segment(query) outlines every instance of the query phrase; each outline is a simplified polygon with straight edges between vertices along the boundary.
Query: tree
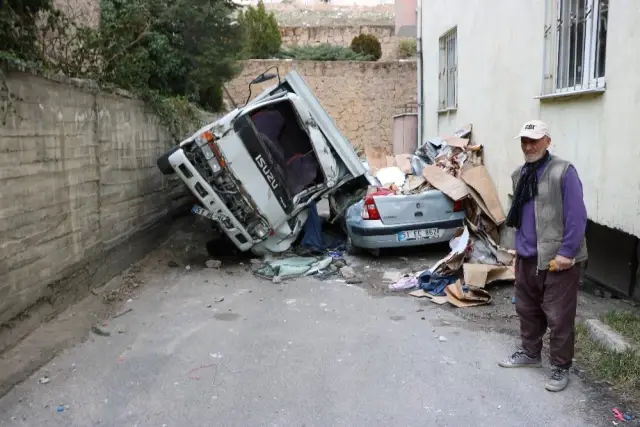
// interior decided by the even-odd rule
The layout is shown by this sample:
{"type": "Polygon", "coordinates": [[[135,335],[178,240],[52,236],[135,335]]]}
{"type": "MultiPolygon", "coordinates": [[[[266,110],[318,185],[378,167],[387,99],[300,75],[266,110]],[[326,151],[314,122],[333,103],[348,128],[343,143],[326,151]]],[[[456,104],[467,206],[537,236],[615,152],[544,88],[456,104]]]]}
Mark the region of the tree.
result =
{"type": "Polygon", "coordinates": [[[245,43],[243,56],[247,58],[258,59],[264,59],[272,57],[280,51],[282,41],[277,21],[273,12],[267,13],[263,1],[259,0],[257,7],[248,6],[245,12],[239,12],[238,21],[240,26],[244,32],[245,43]]]}
{"type": "Polygon", "coordinates": [[[37,29],[38,18],[42,16],[46,13],[53,13],[53,7],[52,0],[2,0],[0,4],[0,51],[13,54],[24,60],[37,60],[39,55],[37,44],[38,28],[37,29]]]}
{"type": "Polygon", "coordinates": [[[242,45],[242,34],[239,26],[233,22],[232,14],[237,7],[229,0],[103,0],[100,34],[98,39],[88,42],[99,48],[103,59],[102,78],[121,87],[135,91],[150,90],[166,95],[183,96],[207,109],[218,110],[222,104],[221,85],[235,76],[237,70],[234,60],[242,45]]]}

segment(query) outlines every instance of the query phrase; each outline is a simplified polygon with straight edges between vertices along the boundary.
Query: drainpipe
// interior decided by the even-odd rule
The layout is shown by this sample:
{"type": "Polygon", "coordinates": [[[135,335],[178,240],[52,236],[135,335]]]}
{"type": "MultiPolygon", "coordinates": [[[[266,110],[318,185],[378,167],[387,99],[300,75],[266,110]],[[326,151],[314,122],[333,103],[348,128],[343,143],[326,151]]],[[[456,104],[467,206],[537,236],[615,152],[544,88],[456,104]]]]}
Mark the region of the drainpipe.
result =
{"type": "Polygon", "coordinates": [[[423,62],[422,35],[422,0],[416,0],[416,12],[417,16],[416,23],[416,43],[417,65],[417,94],[418,116],[418,122],[417,137],[418,147],[422,146],[423,130],[423,62]]]}

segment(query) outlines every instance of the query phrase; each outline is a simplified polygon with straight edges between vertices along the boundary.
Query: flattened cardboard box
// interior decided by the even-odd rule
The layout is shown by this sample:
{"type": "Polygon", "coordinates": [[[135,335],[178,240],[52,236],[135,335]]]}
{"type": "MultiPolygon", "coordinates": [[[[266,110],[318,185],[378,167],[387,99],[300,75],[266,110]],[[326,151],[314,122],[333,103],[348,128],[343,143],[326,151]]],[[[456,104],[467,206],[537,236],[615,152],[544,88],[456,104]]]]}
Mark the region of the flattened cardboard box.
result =
{"type": "Polygon", "coordinates": [[[455,306],[460,308],[477,306],[489,304],[491,301],[491,295],[483,289],[476,289],[469,287],[466,293],[463,289],[459,279],[455,283],[451,284],[445,288],[445,292],[450,303],[455,306]]]}
{"type": "Polygon", "coordinates": [[[422,172],[422,176],[434,187],[441,191],[453,200],[456,201],[460,200],[469,195],[466,184],[462,181],[449,174],[440,168],[434,165],[427,165],[422,172]]]}
{"type": "Polygon", "coordinates": [[[467,286],[478,288],[484,288],[486,285],[496,281],[515,281],[515,273],[513,267],[504,266],[481,264],[476,264],[466,263],[463,265],[464,281],[467,286]]]}
{"type": "Polygon", "coordinates": [[[485,166],[481,165],[463,171],[461,178],[468,186],[472,188],[471,195],[485,213],[494,221],[496,225],[501,225],[505,220],[505,215],[497,193],[496,188],[485,166]]]}

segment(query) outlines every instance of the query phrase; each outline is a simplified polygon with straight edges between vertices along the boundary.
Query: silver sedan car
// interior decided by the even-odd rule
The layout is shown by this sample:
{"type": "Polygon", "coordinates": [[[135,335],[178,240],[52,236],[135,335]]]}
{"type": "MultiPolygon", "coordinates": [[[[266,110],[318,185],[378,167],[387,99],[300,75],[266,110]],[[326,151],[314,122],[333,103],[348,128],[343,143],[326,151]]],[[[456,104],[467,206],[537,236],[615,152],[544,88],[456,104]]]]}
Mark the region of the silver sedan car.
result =
{"type": "Polygon", "coordinates": [[[365,249],[377,256],[381,248],[389,248],[415,246],[446,242],[453,238],[457,229],[462,226],[465,215],[463,201],[454,202],[440,191],[435,189],[416,194],[404,195],[386,195],[379,193],[373,193],[348,208],[345,214],[345,222],[347,234],[347,253],[355,254],[365,249]]]}

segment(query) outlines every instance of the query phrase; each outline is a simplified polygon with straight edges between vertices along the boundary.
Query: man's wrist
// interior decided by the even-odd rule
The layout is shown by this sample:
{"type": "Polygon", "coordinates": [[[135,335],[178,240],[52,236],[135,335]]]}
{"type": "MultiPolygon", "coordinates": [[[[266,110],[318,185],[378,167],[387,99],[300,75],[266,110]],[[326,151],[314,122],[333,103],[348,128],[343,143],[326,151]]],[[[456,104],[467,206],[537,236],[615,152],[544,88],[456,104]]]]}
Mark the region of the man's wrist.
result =
{"type": "Polygon", "coordinates": [[[565,247],[562,247],[558,250],[557,255],[562,256],[569,259],[574,259],[575,255],[575,252],[570,249],[565,247]]]}

